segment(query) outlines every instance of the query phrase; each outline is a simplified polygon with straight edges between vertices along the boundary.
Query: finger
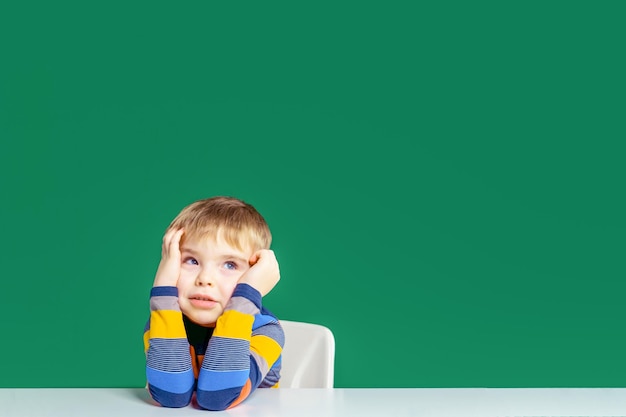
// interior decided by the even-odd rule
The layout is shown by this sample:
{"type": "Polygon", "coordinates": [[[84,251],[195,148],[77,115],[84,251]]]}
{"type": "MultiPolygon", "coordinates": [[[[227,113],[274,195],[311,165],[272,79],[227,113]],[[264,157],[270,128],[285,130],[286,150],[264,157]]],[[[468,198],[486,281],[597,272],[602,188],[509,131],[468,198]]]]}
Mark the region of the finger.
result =
{"type": "Polygon", "coordinates": [[[168,251],[170,240],[171,240],[172,230],[167,230],[162,239],[162,257],[166,256],[168,251]]]}
{"type": "Polygon", "coordinates": [[[249,265],[252,266],[256,264],[259,260],[261,256],[260,251],[256,251],[258,252],[253,253],[251,257],[249,259],[249,265]]]}
{"type": "Polygon", "coordinates": [[[163,237],[163,245],[167,247],[169,247],[171,240],[174,234],[176,233],[177,229],[171,229],[167,230],[163,237]]]}
{"type": "Polygon", "coordinates": [[[169,249],[171,253],[179,252],[180,241],[184,231],[182,228],[177,230],[172,235],[171,240],[169,244],[169,249]]]}
{"type": "Polygon", "coordinates": [[[257,263],[262,260],[270,260],[273,256],[273,251],[266,249],[262,249],[257,251],[251,256],[251,257],[249,261],[251,266],[257,263]]]}
{"type": "Polygon", "coordinates": [[[163,238],[163,254],[166,254],[177,248],[180,237],[183,233],[183,229],[171,229],[166,232],[163,238]],[[174,247],[171,245],[175,245],[174,247]]]}

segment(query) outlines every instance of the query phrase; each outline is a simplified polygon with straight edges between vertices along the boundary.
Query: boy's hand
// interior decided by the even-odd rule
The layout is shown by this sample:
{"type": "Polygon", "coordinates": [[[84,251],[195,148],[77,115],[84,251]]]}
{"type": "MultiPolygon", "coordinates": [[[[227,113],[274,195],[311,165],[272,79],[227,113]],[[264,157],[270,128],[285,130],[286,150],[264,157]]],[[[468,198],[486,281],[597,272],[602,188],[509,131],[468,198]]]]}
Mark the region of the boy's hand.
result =
{"type": "Polygon", "coordinates": [[[179,246],[181,237],[183,233],[183,229],[179,229],[177,230],[170,230],[163,236],[162,251],[162,256],[154,281],[154,286],[176,286],[179,278],[181,266],[181,255],[179,246]]]}
{"type": "Polygon", "coordinates": [[[247,284],[251,286],[261,293],[261,296],[264,296],[270,292],[278,282],[280,279],[280,275],[279,266],[274,253],[272,250],[259,250],[253,254],[249,260],[251,268],[242,275],[238,282],[247,284]]]}

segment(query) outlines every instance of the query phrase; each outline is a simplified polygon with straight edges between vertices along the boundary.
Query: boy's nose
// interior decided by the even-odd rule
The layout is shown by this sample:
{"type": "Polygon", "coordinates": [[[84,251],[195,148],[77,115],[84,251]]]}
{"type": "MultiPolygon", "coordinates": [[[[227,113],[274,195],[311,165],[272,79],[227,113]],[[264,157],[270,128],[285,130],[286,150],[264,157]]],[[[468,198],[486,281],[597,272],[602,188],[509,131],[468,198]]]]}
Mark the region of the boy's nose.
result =
{"type": "Polygon", "coordinates": [[[203,286],[207,285],[208,286],[213,286],[215,282],[213,277],[213,273],[211,271],[205,270],[203,269],[198,275],[196,279],[196,285],[203,286]]]}

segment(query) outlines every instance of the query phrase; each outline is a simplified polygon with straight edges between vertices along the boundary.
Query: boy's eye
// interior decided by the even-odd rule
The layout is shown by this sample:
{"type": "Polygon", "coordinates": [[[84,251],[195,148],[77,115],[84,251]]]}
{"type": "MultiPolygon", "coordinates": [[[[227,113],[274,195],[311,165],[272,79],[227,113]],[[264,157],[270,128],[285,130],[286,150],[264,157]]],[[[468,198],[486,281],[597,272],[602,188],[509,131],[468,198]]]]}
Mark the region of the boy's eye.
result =
{"type": "Polygon", "coordinates": [[[237,264],[234,262],[228,261],[230,262],[226,262],[224,265],[226,269],[235,270],[237,269],[237,264]]]}
{"type": "Polygon", "coordinates": [[[185,258],[183,262],[186,264],[193,265],[198,265],[198,261],[194,258],[190,258],[192,257],[188,258],[185,258]]]}

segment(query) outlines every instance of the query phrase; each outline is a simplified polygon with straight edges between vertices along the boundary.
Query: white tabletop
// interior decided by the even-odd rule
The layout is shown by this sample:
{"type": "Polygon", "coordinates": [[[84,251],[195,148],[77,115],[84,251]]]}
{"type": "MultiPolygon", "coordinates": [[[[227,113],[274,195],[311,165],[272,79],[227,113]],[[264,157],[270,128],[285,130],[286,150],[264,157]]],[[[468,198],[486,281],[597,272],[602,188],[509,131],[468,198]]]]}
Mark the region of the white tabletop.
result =
{"type": "Polygon", "coordinates": [[[477,388],[411,389],[261,389],[256,391],[245,401],[234,409],[221,412],[201,411],[190,406],[182,409],[169,409],[155,406],[145,389],[0,389],[0,416],[15,417],[91,417],[198,416],[202,412],[217,415],[261,417],[321,417],[334,416],[339,417],[472,416],[488,417],[495,416],[626,416],[626,389],[619,388],[565,389],[483,389],[477,388]]]}

